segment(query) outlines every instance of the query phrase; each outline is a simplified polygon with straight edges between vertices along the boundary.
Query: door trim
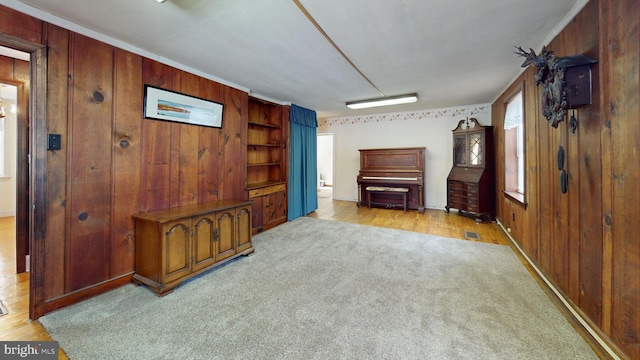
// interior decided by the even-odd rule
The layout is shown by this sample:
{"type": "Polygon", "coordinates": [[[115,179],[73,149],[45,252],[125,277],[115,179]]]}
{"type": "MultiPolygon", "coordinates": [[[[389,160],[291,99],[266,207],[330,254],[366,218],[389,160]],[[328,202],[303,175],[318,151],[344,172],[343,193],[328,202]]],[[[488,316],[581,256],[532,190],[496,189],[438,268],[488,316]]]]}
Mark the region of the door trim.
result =
{"type": "Polygon", "coordinates": [[[45,45],[33,42],[6,34],[0,34],[0,45],[30,53],[29,137],[30,141],[29,150],[31,157],[28,167],[29,191],[26,211],[29,215],[27,232],[30,252],[29,318],[34,320],[45,314],[44,268],[45,240],[45,227],[46,221],[45,205],[46,143],[46,125],[47,93],[46,89],[47,79],[47,50],[45,45]]]}

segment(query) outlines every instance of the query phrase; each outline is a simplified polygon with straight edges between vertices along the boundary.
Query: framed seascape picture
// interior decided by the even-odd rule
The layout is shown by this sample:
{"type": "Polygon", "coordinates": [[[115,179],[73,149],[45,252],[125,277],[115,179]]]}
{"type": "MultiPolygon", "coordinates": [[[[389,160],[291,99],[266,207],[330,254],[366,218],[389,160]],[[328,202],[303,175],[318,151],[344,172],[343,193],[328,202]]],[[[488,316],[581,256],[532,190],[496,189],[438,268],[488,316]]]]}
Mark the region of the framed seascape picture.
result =
{"type": "Polygon", "coordinates": [[[222,127],[223,111],[223,104],[167,90],[145,85],[144,90],[144,117],[150,119],[173,121],[196,125],[220,128],[222,127]]]}

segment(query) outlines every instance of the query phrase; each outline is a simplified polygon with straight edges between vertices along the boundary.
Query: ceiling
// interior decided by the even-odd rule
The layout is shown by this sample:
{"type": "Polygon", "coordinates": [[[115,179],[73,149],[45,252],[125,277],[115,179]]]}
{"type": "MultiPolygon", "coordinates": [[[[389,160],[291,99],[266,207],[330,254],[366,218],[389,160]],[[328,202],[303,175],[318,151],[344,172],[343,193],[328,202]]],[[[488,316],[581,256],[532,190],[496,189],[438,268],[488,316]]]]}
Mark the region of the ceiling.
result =
{"type": "Polygon", "coordinates": [[[513,53],[515,45],[540,51],[585,4],[587,0],[242,0],[168,0],[163,4],[150,0],[0,0],[3,4],[46,21],[142,55],[249,92],[255,96],[281,103],[292,103],[317,111],[319,118],[326,118],[491,103],[521,71],[522,58],[513,53]],[[344,102],[418,92],[419,101],[413,104],[360,110],[349,110],[344,102]]]}

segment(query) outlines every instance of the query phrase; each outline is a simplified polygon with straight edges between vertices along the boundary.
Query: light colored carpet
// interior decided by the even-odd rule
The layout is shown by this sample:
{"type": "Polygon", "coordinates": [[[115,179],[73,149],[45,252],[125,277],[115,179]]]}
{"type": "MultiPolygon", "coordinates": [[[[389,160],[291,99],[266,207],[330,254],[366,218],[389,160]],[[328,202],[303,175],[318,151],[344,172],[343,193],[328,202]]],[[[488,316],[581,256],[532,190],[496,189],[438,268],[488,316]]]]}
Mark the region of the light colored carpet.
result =
{"type": "Polygon", "coordinates": [[[426,235],[416,233],[308,218],[298,218],[254,237],[255,253],[193,279],[163,298],[156,297],[147,288],[129,285],[42,317],[40,321],[71,359],[462,359],[598,359],[595,354],[543,292],[509,247],[426,235]]]}

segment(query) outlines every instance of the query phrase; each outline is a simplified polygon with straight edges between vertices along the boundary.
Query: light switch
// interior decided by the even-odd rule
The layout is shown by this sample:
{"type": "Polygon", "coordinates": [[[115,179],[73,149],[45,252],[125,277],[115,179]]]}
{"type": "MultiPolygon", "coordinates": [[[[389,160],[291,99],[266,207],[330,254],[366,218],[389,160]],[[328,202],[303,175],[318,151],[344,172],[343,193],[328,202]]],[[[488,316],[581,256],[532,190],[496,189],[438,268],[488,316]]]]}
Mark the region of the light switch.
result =
{"type": "Polygon", "coordinates": [[[59,134],[48,134],[47,145],[47,150],[60,150],[61,148],[61,135],[59,134]]]}

